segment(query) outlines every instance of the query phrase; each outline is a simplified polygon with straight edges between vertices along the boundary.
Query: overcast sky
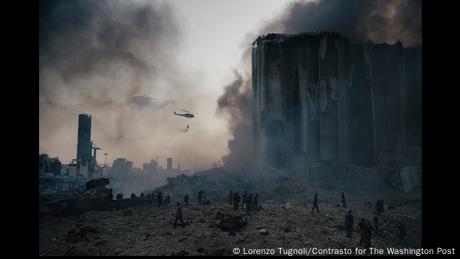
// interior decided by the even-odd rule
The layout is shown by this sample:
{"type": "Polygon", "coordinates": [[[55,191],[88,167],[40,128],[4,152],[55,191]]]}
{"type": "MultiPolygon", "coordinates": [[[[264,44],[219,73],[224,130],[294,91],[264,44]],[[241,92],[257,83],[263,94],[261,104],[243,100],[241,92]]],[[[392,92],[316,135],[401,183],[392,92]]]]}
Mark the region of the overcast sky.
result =
{"type": "Polygon", "coordinates": [[[231,136],[225,118],[216,112],[216,101],[223,92],[223,87],[234,78],[233,69],[239,69],[243,51],[254,39],[257,29],[280,14],[289,1],[283,0],[234,0],[230,1],[200,0],[174,0],[162,1],[45,1],[46,15],[41,14],[40,37],[40,152],[59,157],[64,164],[76,157],[77,119],[79,113],[88,113],[93,116],[92,135],[95,144],[103,148],[99,153],[98,162],[104,162],[102,152],[110,153],[109,162],[118,157],[124,157],[134,161],[135,167],[141,167],[143,162],[159,157],[161,166],[167,157],[174,157],[174,167],[180,161],[182,168],[207,168],[228,152],[227,143],[231,136]],[[147,10],[147,22],[154,23],[144,31],[143,25],[140,29],[126,20],[138,19],[135,10],[147,10]],[[198,113],[196,118],[190,120],[172,115],[176,108],[188,109],[198,113]],[[190,124],[189,132],[182,131],[190,124]]]}

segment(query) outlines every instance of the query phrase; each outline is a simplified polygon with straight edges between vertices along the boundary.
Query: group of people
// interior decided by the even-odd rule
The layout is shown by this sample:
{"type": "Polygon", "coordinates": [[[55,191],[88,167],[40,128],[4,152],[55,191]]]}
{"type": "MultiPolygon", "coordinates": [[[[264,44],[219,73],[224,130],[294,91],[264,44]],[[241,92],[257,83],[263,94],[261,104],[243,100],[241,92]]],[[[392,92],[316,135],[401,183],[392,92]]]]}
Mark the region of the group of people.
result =
{"type": "MultiPolygon", "coordinates": [[[[360,234],[360,238],[359,245],[365,247],[363,248],[368,248],[372,246],[372,232],[376,235],[379,233],[379,228],[380,222],[379,217],[384,211],[383,200],[378,200],[376,204],[376,209],[372,224],[370,220],[365,220],[367,219],[361,218],[361,219],[357,226],[357,229],[360,234]]],[[[345,218],[345,223],[346,237],[351,239],[354,225],[354,218],[352,214],[352,210],[349,210],[345,218]]],[[[406,233],[404,224],[400,221],[398,225],[397,223],[397,228],[399,232],[400,244],[402,245],[406,245],[405,237],[406,233]]]]}
{"type": "Polygon", "coordinates": [[[260,207],[258,203],[258,193],[254,196],[251,192],[248,196],[247,191],[244,191],[244,193],[242,199],[241,198],[238,192],[233,193],[231,190],[228,194],[227,199],[229,204],[232,205],[235,210],[239,209],[240,205],[240,201],[241,203],[241,209],[245,209],[249,211],[255,209],[260,209],[260,207]]]}
{"type": "MultiPolygon", "coordinates": [[[[374,229],[369,220],[364,220],[366,219],[362,218],[361,219],[357,226],[357,230],[358,230],[360,234],[360,238],[359,245],[364,247],[368,249],[368,248],[372,246],[372,233],[374,229]]],[[[351,239],[351,235],[350,233],[350,237],[351,239]]],[[[348,212],[351,213],[351,211],[348,212]]]]}
{"type": "MultiPolygon", "coordinates": [[[[134,192],[130,194],[130,199],[133,200],[137,199],[148,200],[152,200],[154,205],[155,203],[158,207],[165,206],[169,205],[170,201],[170,196],[168,195],[164,196],[161,192],[155,193],[156,192],[149,193],[146,195],[142,192],[138,197],[134,192]]],[[[118,193],[116,196],[116,200],[122,200],[124,195],[122,194],[124,193],[118,193]]]]}
{"type": "Polygon", "coordinates": [[[123,198],[123,193],[118,193],[116,196],[116,200],[122,200],[123,198]]]}
{"type": "MultiPolygon", "coordinates": [[[[372,234],[373,232],[376,236],[379,232],[379,218],[385,211],[384,200],[379,200],[376,202],[375,213],[372,224],[370,220],[361,219],[357,226],[357,229],[360,234],[360,238],[359,245],[368,248],[372,246],[372,234]]],[[[345,217],[345,223],[346,237],[351,239],[354,225],[354,218],[350,209],[345,217]]],[[[406,245],[405,237],[406,233],[404,225],[401,223],[397,224],[397,228],[399,232],[400,243],[406,245]]],[[[311,211],[312,214],[316,210],[319,214],[318,197],[318,193],[315,194],[313,201],[313,205],[311,211]]],[[[342,191],[341,197],[342,203],[342,207],[347,207],[345,195],[342,191]]]]}
{"type": "MultiPolygon", "coordinates": [[[[356,229],[360,234],[360,238],[359,245],[368,248],[372,246],[372,234],[377,235],[379,232],[379,217],[383,214],[385,209],[383,200],[378,200],[375,209],[375,213],[372,224],[370,220],[362,218],[358,224],[356,229]]],[[[234,210],[241,208],[250,211],[254,209],[259,210],[260,208],[258,201],[258,194],[247,193],[245,190],[241,198],[239,192],[230,191],[227,196],[227,200],[230,205],[232,205],[234,210]]],[[[161,192],[156,193],[154,192],[149,194],[145,197],[150,200],[159,207],[168,206],[170,202],[170,196],[168,195],[164,196],[161,192]]],[[[354,218],[352,214],[352,210],[349,210],[345,217],[345,229],[347,238],[351,239],[354,228],[354,218]]],[[[184,228],[185,226],[183,219],[181,202],[176,202],[176,218],[174,222],[174,227],[176,227],[179,221],[184,228]]],[[[397,226],[401,244],[406,244],[405,238],[406,232],[404,225],[400,222],[397,226]]],[[[198,204],[201,205],[207,204],[206,191],[203,189],[198,191],[198,204]]],[[[316,210],[319,214],[318,193],[315,193],[311,214],[316,210]]],[[[183,199],[185,208],[186,207],[190,206],[190,194],[185,194],[183,199]]],[[[347,207],[346,202],[345,195],[342,191],[341,197],[342,203],[342,207],[347,207]]],[[[123,199],[123,193],[116,194],[116,199],[119,200],[123,199]]],[[[132,199],[136,198],[134,193],[130,195],[132,199]]],[[[144,198],[143,192],[139,197],[144,198]]]]}
{"type": "MultiPolygon", "coordinates": [[[[130,197],[132,199],[145,199],[150,200],[152,201],[154,205],[159,206],[157,207],[167,206],[171,203],[171,199],[170,195],[163,195],[163,193],[159,191],[160,192],[154,193],[156,192],[149,193],[145,196],[142,192],[138,198],[135,194],[136,193],[132,193],[130,197]]],[[[203,189],[198,192],[198,203],[201,204],[205,204],[207,200],[206,197],[206,193],[203,189]]],[[[190,204],[190,196],[189,194],[185,194],[183,199],[184,203],[184,206],[189,206],[190,204]]],[[[116,199],[119,200],[123,199],[123,195],[124,194],[120,193],[116,195],[116,199]]]]}
{"type": "Polygon", "coordinates": [[[143,194],[143,192],[140,196],[140,198],[150,200],[152,201],[153,205],[155,205],[158,207],[167,206],[170,204],[171,200],[170,196],[168,195],[163,195],[163,193],[161,192],[156,192],[158,193],[153,192],[152,193],[148,193],[145,197],[143,194]]]}

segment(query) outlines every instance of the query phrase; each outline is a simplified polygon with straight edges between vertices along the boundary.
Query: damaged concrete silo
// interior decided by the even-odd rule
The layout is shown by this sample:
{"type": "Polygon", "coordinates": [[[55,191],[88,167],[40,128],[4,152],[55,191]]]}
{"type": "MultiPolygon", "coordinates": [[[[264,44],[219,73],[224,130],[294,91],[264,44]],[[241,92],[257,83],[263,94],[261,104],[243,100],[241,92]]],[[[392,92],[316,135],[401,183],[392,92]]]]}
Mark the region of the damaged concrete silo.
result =
{"type": "Polygon", "coordinates": [[[256,161],[259,168],[264,164],[277,168],[291,168],[300,167],[316,162],[331,162],[335,164],[354,164],[368,166],[376,165],[379,153],[391,151],[397,152],[402,158],[421,151],[421,48],[404,48],[400,42],[393,45],[366,43],[354,43],[337,33],[329,32],[290,34],[270,34],[260,37],[253,43],[252,56],[252,86],[254,138],[256,149],[256,161]]]}

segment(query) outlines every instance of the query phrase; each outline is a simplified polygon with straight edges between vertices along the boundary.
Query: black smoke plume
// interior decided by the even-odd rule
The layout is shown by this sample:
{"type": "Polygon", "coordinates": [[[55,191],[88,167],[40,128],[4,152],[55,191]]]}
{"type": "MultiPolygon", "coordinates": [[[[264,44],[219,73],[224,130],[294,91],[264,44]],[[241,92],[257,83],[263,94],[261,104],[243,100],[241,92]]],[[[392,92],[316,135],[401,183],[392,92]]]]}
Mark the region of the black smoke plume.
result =
{"type": "Polygon", "coordinates": [[[224,88],[224,93],[218,100],[218,112],[222,112],[226,114],[229,123],[229,127],[232,132],[232,138],[228,144],[229,154],[223,157],[224,164],[240,168],[246,168],[250,165],[253,158],[252,148],[251,117],[248,115],[251,114],[251,104],[248,81],[244,81],[242,75],[235,71],[235,80],[224,88]]]}

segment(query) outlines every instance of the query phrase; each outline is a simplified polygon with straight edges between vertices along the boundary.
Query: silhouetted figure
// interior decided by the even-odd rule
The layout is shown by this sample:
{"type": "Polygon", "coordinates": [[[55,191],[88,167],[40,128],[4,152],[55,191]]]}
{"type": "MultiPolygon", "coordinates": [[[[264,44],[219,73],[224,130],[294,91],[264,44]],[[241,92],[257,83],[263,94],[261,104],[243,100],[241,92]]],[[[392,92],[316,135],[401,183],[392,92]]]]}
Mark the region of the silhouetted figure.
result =
{"type": "Polygon", "coordinates": [[[163,203],[163,197],[161,192],[158,192],[157,197],[158,208],[159,207],[161,207],[163,203]]]}
{"type": "Polygon", "coordinates": [[[252,207],[253,203],[252,205],[253,194],[249,194],[247,197],[246,206],[246,210],[248,211],[252,210],[252,207]]]}
{"type": "Polygon", "coordinates": [[[153,191],[151,197],[152,195],[152,203],[153,205],[157,205],[157,194],[154,192],[153,191]]]}
{"type": "Polygon", "coordinates": [[[405,238],[406,234],[406,229],[402,222],[400,222],[397,227],[399,231],[400,245],[405,246],[407,246],[405,238]]]}
{"type": "Polygon", "coordinates": [[[177,209],[176,207],[176,217],[174,223],[174,228],[176,228],[177,222],[180,221],[182,226],[185,228],[185,225],[183,221],[182,210],[182,209],[179,202],[177,202],[176,205],[177,209]]]}
{"type": "Polygon", "coordinates": [[[206,191],[204,189],[202,192],[202,203],[203,205],[206,204],[207,199],[206,195],[206,191]]]}
{"type": "Polygon", "coordinates": [[[188,194],[187,193],[184,197],[184,203],[186,207],[189,206],[189,200],[190,198],[188,194]]]}
{"type": "Polygon", "coordinates": [[[357,229],[360,233],[360,237],[359,246],[362,246],[364,244],[365,240],[365,235],[366,235],[365,231],[366,225],[365,220],[363,217],[358,224],[357,227],[357,229]]]}
{"type": "Polygon", "coordinates": [[[374,217],[374,225],[375,233],[377,236],[379,229],[379,218],[376,214],[374,217]]]}
{"type": "Polygon", "coordinates": [[[230,205],[234,204],[233,203],[233,193],[231,190],[228,195],[227,199],[230,205]]]}
{"type": "Polygon", "coordinates": [[[131,195],[131,199],[135,199],[136,197],[135,193],[132,193],[131,195]]]}
{"type": "Polygon", "coordinates": [[[170,204],[170,197],[168,194],[165,198],[164,205],[167,206],[170,204]]]}
{"type": "Polygon", "coordinates": [[[140,198],[144,198],[144,193],[142,192],[140,196],[140,198]]]}
{"type": "Polygon", "coordinates": [[[346,202],[344,193],[342,191],[342,206],[345,207],[346,207],[346,202]]]}
{"type": "Polygon", "coordinates": [[[353,211],[349,210],[347,215],[345,217],[345,221],[346,237],[351,239],[352,238],[352,234],[354,221],[354,217],[352,216],[352,212],[353,211]]]}
{"type": "Polygon", "coordinates": [[[239,207],[240,197],[238,192],[237,191],[234,195],[233,206],[234,206],[234,210],[237,210],[239,207]]]}
{"type": "Polygon", "coordinates": [[[313,203],[313,207],[311,211],[311,213],[313,213],[315,208],[316,208],[318,213],[319,213],[318,200],[318,193],[316,193],[314,199],[313,203]]]}
{"type": "Polygon", "coordinates": [[[202,196],[203,194],[201,189],[198,193],[198,204],[201,205],[202,203],[202,196]]]}
{"type": "Polygon", "coordinates": [[[370,221],[366,221],[364,233],[365,233],[364,243],[364,247],[367,249],[369,249],[372,245],[372,232],[373,228],[370,221]]]}
{"type": "Polygon", "coordinates": [[[244,206],[246,202],[247,195],[247,191],[245,190],[243,195],[241,207],[243,209],[244,206]]]}
{"type": "Polygon", "coordinates": [[[116,199],[118,200],[122,200],[123,199],[123,195],[124,194],[121,193],[117,194],[116,199]]]}
{"type": "Polygon", "coordinates": [[[376,211],[378,216],[380,216],[384,211],[384,201],[382,200],[378,200],[376,204],[376,211]]]}

